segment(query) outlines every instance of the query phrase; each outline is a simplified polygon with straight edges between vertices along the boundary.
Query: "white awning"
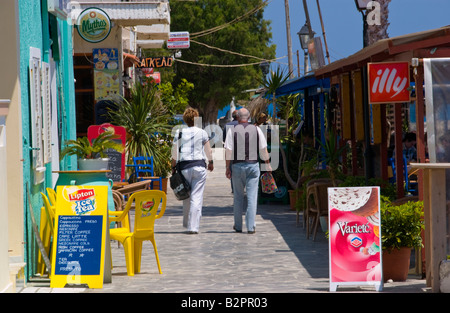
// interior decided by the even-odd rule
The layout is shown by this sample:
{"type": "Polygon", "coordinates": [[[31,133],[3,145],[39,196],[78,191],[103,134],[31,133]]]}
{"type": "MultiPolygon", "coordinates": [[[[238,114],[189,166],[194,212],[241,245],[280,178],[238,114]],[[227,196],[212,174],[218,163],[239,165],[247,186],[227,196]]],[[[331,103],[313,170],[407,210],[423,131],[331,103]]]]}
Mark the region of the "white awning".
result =
{"type": "Polygon", "coordinates": [[[146,25],[159,24],[166,25],[170,25],[170,10],[168,0],[163,0],[159,1],[155,0],[143,0],[131,2],[124,2],[109,0],[111,1],[104,1],[78,0],[79,10],[83,10],[92,7],[96,7],[106,12],[112,21],[118,25],[125,27],[129,26],[146,25]]]}

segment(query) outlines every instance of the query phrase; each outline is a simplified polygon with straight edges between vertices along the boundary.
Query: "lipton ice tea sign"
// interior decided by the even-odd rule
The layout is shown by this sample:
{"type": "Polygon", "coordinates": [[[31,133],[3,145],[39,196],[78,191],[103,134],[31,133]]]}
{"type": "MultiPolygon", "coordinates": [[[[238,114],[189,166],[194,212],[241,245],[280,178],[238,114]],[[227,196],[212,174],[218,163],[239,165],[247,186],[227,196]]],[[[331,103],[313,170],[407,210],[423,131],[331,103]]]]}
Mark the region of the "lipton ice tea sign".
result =
{"type": "Polygon", "coordinates": [[[382,289],[382,276],[381,251],[379,187],[333,187],[328,189],[329,220],[330,282],[330,290],[335,292],[338,285],[374,285],[378,291],[382,289]]]}
{"type": "Polygon", "coordinates": [[[393,62],[391,63],[368,63],[368,70],[369,94],[369,103],[385,103],[408,102],[410,101],[410,93],[408,89],[410,85],[410,81],[409,62],[393,62]]]}
{"type": "Polygon", "coordinates": [[[62,288],[66,286],[73,286],[86,285],[91,288],[102,288],[104,276],[105,252],[108,187],[104,186],[57,186],[57,199],[55,217],[54,237],[52,255],[52,263],[51,288],[62,288]]]}
{"type": "Polygon", "coordinates": [[[70,201],[74,204],[73,210],[75,214],[80,215],[85,214],[94,210],[95,210],[95,193],[94,189],[81,189],[76,191],[68,194],[69,200],[70,201]]]}

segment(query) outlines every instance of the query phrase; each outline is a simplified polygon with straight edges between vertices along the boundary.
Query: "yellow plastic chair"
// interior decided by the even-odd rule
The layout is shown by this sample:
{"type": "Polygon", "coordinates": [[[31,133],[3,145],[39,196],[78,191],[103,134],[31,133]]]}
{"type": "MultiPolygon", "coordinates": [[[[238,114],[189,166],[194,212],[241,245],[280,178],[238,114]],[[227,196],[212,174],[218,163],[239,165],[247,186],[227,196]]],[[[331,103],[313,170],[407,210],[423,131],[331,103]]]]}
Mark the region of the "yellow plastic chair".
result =
{"type": "Polygon", "coordinates": [[[56,204],[56,193],[54,189],[47,187],[49,188],[46,188],[48,196],[49,201],[51,205],[51,206],[55,206],[56,204]]]}
{"type": "Polygon", "coordinates": [[[156,219],[161,218],[164,214],[166,206],[166,195],[163,191],[155,190],[137,191],[131,195],[123,211],[110,211],[110,221],[123,223],[121,228],[110,228],[110,239],[120,241],[124,246],[127,271],[127,275],[132,277],[136,273],[140,272],[142,249],[142,244],[144,240],[148,240],[152,243],[154,250],[158,268],[160,274],[162,274],[159,258],[156,245],[154,238],[154,224],[156,219]],[[128,220],[128,213],[134,200],[135,204],[135,220],[133,232],[131,230],[128,220]]]}
{"type": "MultiPolygon", "coordinates": [[[[55,207],[51,205],[49,200],[45,194],[41,192],[42,197],[43,199],[44,205],[41,209],[40,226],[40,234],[41,240],[44,246],[44,248],[50,260],[51,257],[50,250],[51,245],[51,241],[53,234],[53,230],[55,214],[55,207]]],[[[38,261],[38,271],[42,276],[45,272],[45,268],[46,268],[45,264],[44,259],[40,251],[39,250],[38,261]]]]}

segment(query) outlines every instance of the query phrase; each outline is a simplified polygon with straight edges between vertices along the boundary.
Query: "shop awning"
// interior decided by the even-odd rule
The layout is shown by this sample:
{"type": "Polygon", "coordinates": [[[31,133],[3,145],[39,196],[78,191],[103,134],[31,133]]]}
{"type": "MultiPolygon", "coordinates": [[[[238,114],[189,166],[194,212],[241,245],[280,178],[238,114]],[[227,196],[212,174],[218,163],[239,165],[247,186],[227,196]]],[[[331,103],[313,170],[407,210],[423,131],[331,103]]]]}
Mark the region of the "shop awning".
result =
{"type": "Polygon", "coordinates": [[[81,10],[91,7],[98,7],[107,13],[111,20],[112,20],[117,24],[122,26],[150,25],[155,24],[165,24],[170,25],[170,13],[169,2],[166,0],[142,0],[138,2],[119,2],[107,1],[109,2],[101,1],[85,1],[81,0],[77,2],[79,5],[81,10]]]}
{"type": "Polygon", "coordinates": [[[124,67],[129,67],[133,65],[135,65],[136,66],[141,64],[141,60],[135,55],[127,53],[123,53],[123,59],[124,67]]]}
{"type": "MultiPolygon", "coordinates": [[[[291,94],[299,93],[309,88],[330,88],[330,80],[327,78],[322,79],[318,79],[313,76],[307,76],[301,77],[291,79],[286,81],[281,87],[277,89],[276,94],[276,98],[283,96],[291,94]]],[[[265,98],[272,99],[272,95],[266,94],[265,98]]]]}

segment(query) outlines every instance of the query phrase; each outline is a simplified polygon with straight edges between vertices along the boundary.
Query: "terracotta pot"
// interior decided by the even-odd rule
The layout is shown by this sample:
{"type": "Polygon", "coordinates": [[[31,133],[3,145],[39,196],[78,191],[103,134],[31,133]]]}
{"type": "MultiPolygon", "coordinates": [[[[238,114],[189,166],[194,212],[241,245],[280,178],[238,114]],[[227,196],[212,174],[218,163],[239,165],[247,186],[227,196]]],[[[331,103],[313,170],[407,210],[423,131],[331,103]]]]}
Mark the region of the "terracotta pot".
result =
{"type": "MultiPolygon", "coordinates": [[[[168,178],[162,178],[162,188],[161,190],[165,192],[167,195],[167,188],[168,178]]],[[[158,190],[160,189],[159,185],[159,181],[153,181],[152,184],[153,184],[153,188],[151,189],[158,190]]]]}
{"type": "Polygon", "coordinates": [[[168,178],[162,178],[162,191],[164,191],[167,195],[167,190],[168,178]]]}
{"type": "Polygon", "coordinates": [[[300,190],[288,190],[289,194],[290,202],[290,206],[291,210],[296,210],[295,203],[296,205],[297,200],[300,196],[302,191],[300,190]]]}
{"type": "Polygon", "coordinates": [[[394,281],[406,281],[408,275],[410,263],[411,248],[404,247],[396,250],[396,248],[392,249],[383,250],[382,263],[383,261],[383,277],[385,282],[390,279],[394,281]]]}

